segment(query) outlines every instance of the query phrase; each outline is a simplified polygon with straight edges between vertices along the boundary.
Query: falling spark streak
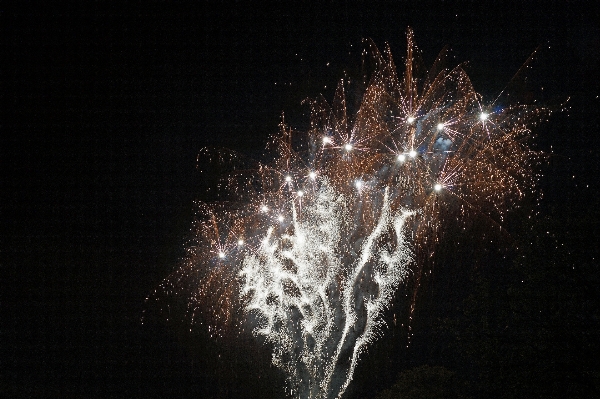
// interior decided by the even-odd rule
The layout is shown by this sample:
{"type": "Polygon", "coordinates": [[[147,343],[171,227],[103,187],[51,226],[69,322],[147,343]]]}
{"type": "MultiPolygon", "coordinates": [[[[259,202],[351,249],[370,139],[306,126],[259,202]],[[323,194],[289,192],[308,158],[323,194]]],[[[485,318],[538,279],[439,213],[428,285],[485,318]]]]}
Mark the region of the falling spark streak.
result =
{"type": "Polygon", "coordinates": [[[355,116],[348,117],[343,82],[339,84],[331,107],[322,99],[311,100],[311,127],[307,133],[294,132],[282,123],[280,136],[272,142],[277,156],[270,165],[258,165],[253,173],[237,173],[228,179],[234,206],[202,205],[188,257],[182,268],[163,282],[163,292],[182,291],[186,281],[193,286],[190,313],[203,312],[210,323],[211,334],[220,335],[232,330],[248,330],[263,338],[273,349],[272,362],[286,373],[289,393],[293,397],[326,399],[342,397],[352,381],[361,353],[384,332],[384,312],[390,305],[399,286],[411,275],[414,287],[408,320],[412,320],[417,292],[427,259],[432,256],[442,226],[482,213],[495,222],[535,187],[537,175],[531,172],[540,155],[526,147],[531,126],[547,113],[544,109],[519,104],[499,109],[483,103],[462,67],[441,70],[441,54],[428,76],[416,76],[415,59],[416,48],[410,28],[403,79],[399,79],[388,47],[382,54],[371,44],[376,67],[355,116]]]}

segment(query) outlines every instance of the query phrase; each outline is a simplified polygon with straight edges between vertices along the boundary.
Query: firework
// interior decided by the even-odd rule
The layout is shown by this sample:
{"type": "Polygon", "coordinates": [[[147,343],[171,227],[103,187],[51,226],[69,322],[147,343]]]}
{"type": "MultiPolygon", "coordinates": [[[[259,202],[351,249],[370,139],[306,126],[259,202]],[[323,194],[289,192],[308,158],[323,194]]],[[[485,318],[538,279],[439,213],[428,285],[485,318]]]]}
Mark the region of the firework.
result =
{"type": "Polygon", "coordinates": [[[186,285],[194,287],[190,313],[202,312],[217,336],[235,328],[250,330],[273,347],[273,363],[286,373],[288,395],[303,398],[340,398],[350,384],[361,353],[382,333],[384,310],[388,308],[399,285],[412,273],[419,280],[424,259],[433,253],[443,223],[467,218],[473,212],[485,214],[497,222],[532,189],[536,180],[531,168],[538,155],[526,146],[532,124],[545,111],[527,105],[502,106],[484,103],[461,66],[443,70],[440,56],[428,74],[419,76],[415,61],[416,47],[410,29],[403,77],[399,78],[388,46],[382,54],[374,45],[370,45],[375,68],[355,115],[348,114],[343,80],[339,85],[331,105],[322,99],[310,100],[311,122],[308,132],[296,132],[284,124],[271,145],[277,155],[272,163],[259,165],[251,172],[234,172],[228,179],[232,200],[225,204],[203,205],[186,264],[162,285],[165,291],[186,285]]]}

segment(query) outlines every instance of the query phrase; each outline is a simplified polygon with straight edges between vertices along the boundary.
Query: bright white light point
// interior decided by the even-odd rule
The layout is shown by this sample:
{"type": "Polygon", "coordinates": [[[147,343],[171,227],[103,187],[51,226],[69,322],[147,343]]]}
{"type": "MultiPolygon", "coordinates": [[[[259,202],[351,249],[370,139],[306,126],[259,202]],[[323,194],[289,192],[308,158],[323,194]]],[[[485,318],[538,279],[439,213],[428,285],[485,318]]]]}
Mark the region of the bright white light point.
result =
{"type": "Polygon", "coordinates": [[[412,150],[409,152],[409,156],[412,158],[415,158],[417,154],[418,153],[414,150],[412,150]]]}
{"type": "Polygon", "coordinates": [[[301,197],[304,195],[303,191],[298,191],[297,194],[300,198],[301,197]]]}
{"type": "Polygon", "coordinates": [[[225,258],[225,253],[223,252],[219,252],[218,256],[222,259],[225,258]]]}
{"type": "Polygon", "coordinates": [[[483,121],[487,120],[488,116],[488,114],[484,112],[483,111],[480,115],[480,117],[479,117],[481,121],[483,121]]]}
{"type": "Polygon", "coordinates": [[[278,216],[278,221],[281,222],[285,221],[284,220],[284,217],[281,215],[278,216]]]}
{"type": "Polygon", "coordinates": [[[437,130],[443,130],[445,126],[444,123],[438,123],[437,126],[437,130]]]}
{"type": "Polygon", "coordinates": [[[266,205],[262,205],[261,207],[261,211],[263,212],[267,212],[269,209],[266,205]]]}
{"type": "Polygon", "coordinates": [[[297,243],[300,244],[304,244],[305,242],[305,237],[302,235],[298,235],[296,238],[297,243]]]}
{"type": "Polygon", "coordinates": [[[285,180],[287,182],[291,182],[292,179],[290,175],[286,175],[285,180]]]}
{"type": "Polygon", "coordinates": [[[407,122],[408,124],[412,124],[415,120],[415,118],[411,116],[407,118],[407,122]]]}
{"type": "Polygon", "coordinates": [[[358,179],[355,183],[355,187],[360,190],[363,186],[363,182],[359,180],[358,179]]]}
{"type": "Polygon", "coordinates": [[[399,156],[398,154],[398,161],[400,162],[404,162],[406,160],[406,156],[404,154],[400,154],[399,156]]]}
{"type": "Polygon", "coordinates": [[[325,136],[324,138],[323,136],[323,142],[324,144],[328,144],[331,143],[331,139],[329,137],[325,136]]]}
{"type": "Polygon", "coordinates": [[[316,178],[316,173],[312,171],[309,173],[309,177],[313,180],[317,179],[316,178]]]}
{"type": "Polygon", "coordinates": [[[434,190],[439,192],[440,190],[441,192],[442,186],[442,185],[438,183],[437,182],[434,186],[434,190]]]}
{"type": "Polygon", "coordinates": [[[352,144],[348,143],[346,145],[345,143],[344,149],[347,151],[351,151],[353,148],[352,144]]]}
{"type": "Polygon", "coordinates": [[[244,244],[244,240],[243,239],[239,239],[238,241],[238,245],[241,246],[244,244]]]}

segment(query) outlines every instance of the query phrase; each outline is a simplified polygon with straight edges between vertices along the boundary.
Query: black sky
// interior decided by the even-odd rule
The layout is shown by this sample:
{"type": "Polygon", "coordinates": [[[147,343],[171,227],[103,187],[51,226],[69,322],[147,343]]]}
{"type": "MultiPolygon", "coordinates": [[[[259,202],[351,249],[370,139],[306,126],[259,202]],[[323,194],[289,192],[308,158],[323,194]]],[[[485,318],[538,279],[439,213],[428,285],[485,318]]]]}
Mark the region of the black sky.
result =
{"type": "MultiPolygon", "coordinates": [[[[398,65],[404,52],[406,27],[411,26],[426,63],[430,63],[445,44],[451,48],[451,63],[466,61],[477,90],[489,98],[502,89],[538,45],[543,49],[529,74],[529,83],[541,102],[557,104],[570,97],[571,108],[540,127],[536,147],[554,153],[541,184],[547,196],[542,207],[552,213],[567,207],[581,213],[598,208],[599,57],[600,49],[599,15],[590,2],[549,1],[531,2],[404,2],[330,2],[269,5],[256,2],[170,4],[170,2],[75,2],[67,6],[22,2],[17,8],[1,5],[2,97],[1,145],[2,285],[2,392],[5,397],[80,397],[209,396],[214,386],[226,382],[202,380],[193,369],[184,371],[190,356],[167,331],[150,332],[139,325],[145,297],[174,268],[183,251],[184,238],[192,218],[192,201],[204,194],[195,166],[199,149],[206,146],[225,147],[259,157],[269,136],[275,133],[283,111],[291,124],[302,127],[307,121],[302,99],[323,93],[330,100],[338,79],[361,71],[362,38],[372,38],[380,47],[389,42],[398,65]]],[[[599,233],[595,219],[589,234],[599,233]]]]}

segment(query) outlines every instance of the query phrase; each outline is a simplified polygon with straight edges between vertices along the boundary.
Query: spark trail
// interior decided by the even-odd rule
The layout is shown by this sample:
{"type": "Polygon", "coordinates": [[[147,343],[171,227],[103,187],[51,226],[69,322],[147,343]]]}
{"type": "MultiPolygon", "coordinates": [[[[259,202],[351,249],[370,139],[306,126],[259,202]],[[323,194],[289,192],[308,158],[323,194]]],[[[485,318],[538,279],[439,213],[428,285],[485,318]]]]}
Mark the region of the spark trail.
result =
{"type": "Polygon", "coordinates": [[[403,210],[391,211],[388,192],[383,195],[382,209],[372,230],[363,240],[353,234],[352,214],[357,211],[350,205],[357,202],[357,198],[349,199],[337,193],[323,180],[311,203],[300,211],[292,204],[292,235],[283,235],[281,241],[273,238],[274,229],[269,229],[258,250],[244,258],[241,273],[243,278],[242,297],[248,297],[246,311],[258,316],[256,334],[265,336],[274,348],[273,362],[284,370],[288,376],[290,393],[299,397],[324,397],[324,392],[337,392],[341,395],[350,381],[360,353],[379,331],[381,315],[407,270],[411,255],[404,238],[403,225],[412,212],[403,210]],[[349,362],[347,369],[338,366],[349,362]]]}
{"type": "Polygon", "coordinates": [[[355,115],[348,115],[343,80],[338,86],[331,106],[322,98],[309,101],[312,127],[306,132],[296,132],[284,124],[271,145],[277,155],[271,164],[259,164],[252,173],[237,172],[228,178],[232,199],[228,204],[203,205],[185,265],[161,285],[164,292],[180,291],[186,285],[193,290],[189,313],[202,312],[211,322],[209,327],[216,336],[233,329],[249,329],[273,348],[272,362],[287,374],[287,394],[300,398],[342,398],[352,380],[361,354],[384,332],[384,314],[400,284],[413,274],[418,286],[424,259],[433,253],[442,225],[470,218],[475,213],[482,214],[499,223],[507,210],[515,206],[535,185],[536,177],[531,168],[540,156],[526,146],[531,126],[547,113],[544,109],[522,104],[503,107],[483,103],[463,68],[442,69],[442,54],[427,74],[418,74],[413,34],[409,29],[403,78],[399,78],[388,47],[382,54],[374,45],[370,46],[375,68],[355,115]]]}

